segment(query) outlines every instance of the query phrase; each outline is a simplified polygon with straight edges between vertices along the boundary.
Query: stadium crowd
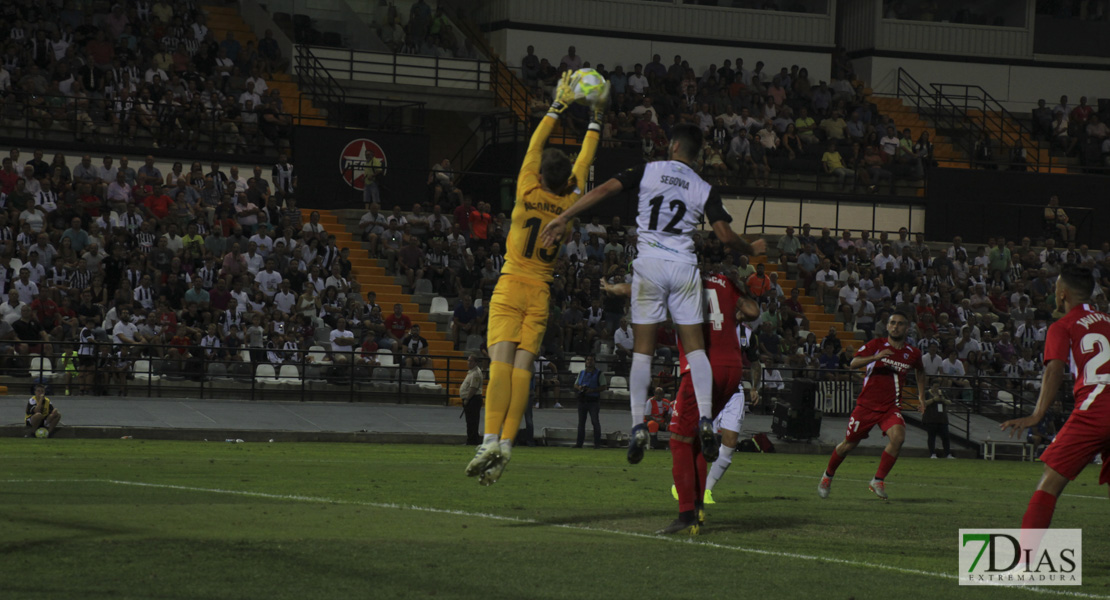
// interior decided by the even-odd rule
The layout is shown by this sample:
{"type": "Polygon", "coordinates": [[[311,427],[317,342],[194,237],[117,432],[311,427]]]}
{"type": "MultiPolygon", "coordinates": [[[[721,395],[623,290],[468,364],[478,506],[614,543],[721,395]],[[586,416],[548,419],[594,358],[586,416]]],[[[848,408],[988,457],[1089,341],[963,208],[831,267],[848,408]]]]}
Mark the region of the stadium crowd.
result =
{"type": "MultiPolygon", "coordinates": [[[[266,173],[258,166],[249,177],[215,163],[160,171],[150,156],[136,170],[124,159],[84,157],[78,165],[12,150],[0,170],[2,260],[0,337],[8,371],[27,371],[27,354],[68,354],[87,365],[99,361],[123,374],[138,357],[156,358],[166,373],[191,374],[249,372],[252,364],[354,363],[373,369],[384,350],[413,371],[429,364],[427,342],[400,306],[382,308],[351,276],[351,257],[313,215],[306,222],[297,206],[294,168],[283,158],[266,173]],[[307,354],[317,344],[332,352],[307,354]]],[[[3,115],[21,115],[46,125],[56,117],[28,102],[55,88],[69,100],[57,106],[71,123],[110,123],[122,138],[146,127],[160,146],[191,147],[196,121],[182,120],[183,111],[221,125],[227,151],[254,143],[242,118],[251,110],[282,113],[277,90],[266,90],[265,77],[282,62],[268,36],[256,47],[214,41],[194,3],[158,1],[88,15],[69,3],[58,12],[31,2],[8,3],[0,11],[12,24],[0,71],[3,115]],[[146,106],[170,119],[145,120],[146,106]]],[[[1096,252],[1074,243],[1074,231],[1055,222],[1043,249],[1001,238],[972,251],[956,240],[946,252],[933,252],[923,240],[841,232],[789,231],[778,240],[777,257],[818,301],[867,338],[883,334],[884,317],[900,307],[915,315],[912,342],[926,351],[929,374],[949,375],[952,388],[1009,389],[1036,375],[1046,325],[1055,317],[1050,284],[1060,265],[1070,261],[1105,265],[1110,245],[1096,252]]],[[[771,166],[810,163],[844,183],[874,187],[901,177],[920,178],[932,160],[929,140],[895,130],[862,95],[846,56],[836,51],[830,83],[811,81],[805,67],[783,67],[775,74],[736,58],[697,72],[679,55],[668,68],[658,55],[628,72],[597,65],[613,86],[613,104],[603,141],[638,143],[649,160],[665,153],[669,128],[682,121],[697,123],[707,135],[706,166],[712,172],[767,182],[771,166]]],[[[459,190],[449,161],[433,166],[426,198],[407,212],[371,203],[358,224],[372,257],[381,258],[411,291],[435,294],[453,300],[451,328],[456,348],[483,351],[487,301],[502,265],[508,217],[459,190]]],[[[556,264],[549,325],[536,371],[537,392],[558,399],[569,386],[568,357],[597,355],[599,368],[615,376],[626,372],[633,342],[623,300],[602,294],[601,283],[627,281],[636,246],[635,230],[615,218],[604,224],[597,217],[577,223],[556,264]]],[[[726,252],[710,234],[695,238],[704,266],[734,274],[764,306],[753,336],[770,387],[812,368],[823,378],[842,378],[853,349],[832,332],[810,332],[798,289],[785,295],[775,273],[726,252]]],[[[564,71],[590,65],[572,46],[557,66],[530,53],[521,62],[523,78],[542,92],[564,71]]],[[[678,348],[673,328],[663,327],[656,344],[660,365],[674,362],[678,348]]],[[[434,38],[444,31],[416,5],[407,26],[434,38]]],[[[276,144],[285,138],[281,127],[263,117],[256,130],[276,144]]]]}
{"type": "Polygon", "coordinates": [[[0,21],[11,26],[1,31],[3,54],[0,58],[0,125],[26,128],[31,136],[42,137],[46,131],[64,131],[81,141],[110,133],[116,142],[133,144],[137,138],[156,147],[240,153],[286,145],[292,122],[278,90],[269,86],[266,79],[288,62],[269,30],[260,41],[241,44],[230,34],[218,41],[206,25],[206,17],[193,0],[102,3],[12,1],[0,5],[0,21]]]}
{"type": "MultiPolygon", "coordinates": [[[[535,90],[532,106],[534,118],[542,117],[553,88],[564,71],[593,66],[611,82],[613,98],[610,113],[602,134],[603,146],[638,145],[648,160],[665,156],[671,129],[678,123],[695,123],[706,133],[705,163],[709,179],[717,183],[735,181],[770,187],[772,172],[825,174],[836,178],[842,187],[875,192],[881,184],[894,193],[896,180],[919,181],[934,163],[933,146],[927,133],[901,129],[863,96],[863,84],[856,79],[850,62],[842,48],[833,53],[831,81],[814,81],[805,67],[793,65],[774,71],[758,60],[749,69],[741,56],[697,69],[677,54],[668,67],[657,53],[647,64],[635,63],[627,73],[621,64],[610,70],[603,64],[592,65],[571,46],[558,63],[536,56],[531,45],[520,62],[522,79],[535,90]]],[[[570,132],[582,129],[586,122],[585,107],[573,107],[565,124],[570,132]]]]}

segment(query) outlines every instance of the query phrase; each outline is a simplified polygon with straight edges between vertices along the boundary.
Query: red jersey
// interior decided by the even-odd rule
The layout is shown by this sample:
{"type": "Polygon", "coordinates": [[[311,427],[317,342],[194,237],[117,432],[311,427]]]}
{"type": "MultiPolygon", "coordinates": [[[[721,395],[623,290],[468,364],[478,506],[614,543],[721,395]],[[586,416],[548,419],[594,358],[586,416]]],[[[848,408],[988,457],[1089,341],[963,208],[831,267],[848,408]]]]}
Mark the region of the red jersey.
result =
{"type": "Polygon", "coordinates": [[[899,349],[892,346],[887,338],[874,338],[862,346],[856,353],[856,357],[867,357],[875,355],[885,349],[889,349],[894,353],[882,359],[868,364],[862,390],[857,399],[857,405],[876,411],[886,411],[898,408],[905,383],[906,374],[911,370],[923,370],[922,355],[918,349],[908,344],[899,349]]]}
{"type": "Polygon", "coordinates": [[[385,319],[385,325],[395,337],[399,339],[404,337],[406,333],[411,327],[411,321],[409,317],[405,315],[399,315],[393,314],[385,319]]]}
{"type": "Polygon", "coordinates": [[[1044,355],[1045,365],[1051,360],[1060,360],[1069,365],[1075,381],[1073,390],[1076,410],[1086,410],[1110,382],[1110,315],[1097,311],[1093,305],[1084,304],[1073,308],[1062,318],[1049,327],[1046,337],[1044,355]]]}
{"type": "MultiPolygon", "coordinates": [[[[743,360],[737,330],[738,323],[735,317],[737,303],[744,296],[731,279],[724,275],[715,273],[702,276],[706,307],[706,321],[703,327],[703,335],[708,359],[713,367],[743,367],[743,360]]],[[[678,339],[681,372],[688,371],[686,356],[678,339]]]]}

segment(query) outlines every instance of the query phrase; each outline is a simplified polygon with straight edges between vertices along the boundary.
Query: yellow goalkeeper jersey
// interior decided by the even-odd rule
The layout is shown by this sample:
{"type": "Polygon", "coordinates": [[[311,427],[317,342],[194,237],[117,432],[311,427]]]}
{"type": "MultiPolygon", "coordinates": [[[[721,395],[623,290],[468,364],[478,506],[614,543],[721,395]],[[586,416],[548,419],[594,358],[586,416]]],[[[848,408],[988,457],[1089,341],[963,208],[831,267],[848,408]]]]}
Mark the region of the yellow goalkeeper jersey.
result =
{"type": "Polygon", "coordinates": [[[599,141],[599,134],[595,131],[588,131],[572,171],[576,191],[561,197],[542,189],[540,170],[541,158],[546,141],[558,119],[546,115],[536,129],[531,139],[518,179],[517,197],[511,218],[511,225],[506,244],[505,262],[501,270],[501,274],[509,274],[545,282],[551,282],[554,262],[559,254],[561,241],[550,247],[539,246],[539,235],[546,225],[570,206],[583,194],[589,168],[593,161],[599,141]]]}

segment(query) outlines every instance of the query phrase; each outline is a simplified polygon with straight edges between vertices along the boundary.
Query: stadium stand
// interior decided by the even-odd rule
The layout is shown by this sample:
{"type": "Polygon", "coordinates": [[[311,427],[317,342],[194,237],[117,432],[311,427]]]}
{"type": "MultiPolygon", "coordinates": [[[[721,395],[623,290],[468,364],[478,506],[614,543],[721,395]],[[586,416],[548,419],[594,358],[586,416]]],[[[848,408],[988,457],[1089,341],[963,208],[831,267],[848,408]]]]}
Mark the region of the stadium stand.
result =
{"type": "MultiPolygon", "coordinates": [[[[0,348],[9,385],[45,376],[76,392],[125,393],[129,378],[150,390],[196,381],[216,387],[246,381],[273,391],[363,392],[453,400],[465,371],[465,352],[484,352],[485,304],[499,275],[508,217],[472,195],[447,166],[435,165],[425,196],[403,207],[331,210],[299,209],[295,167],[282,159],[254,168],[251,177],[194,162],[189,169],[112,163],[98,151],[81,160],[10,147],[0,172],[1,215],[0,348]],[[101,377],[85,377],[95,364],[101,377]]],[[[996,239],[974,250],[952,243],[926,243],[919,232],[791,230],[771,238],[774,251],[751,261],[725,253],[709,232],[697,240],[705,265],[760,285],[763,314],[754,327],[762,366],[786,380],[812,375],[835,397],[850,396],[854,377],[845,370],[853,349],[883,331],[884,316],[899,308],[914,315],[913,342],[925,350],[936,344],[935,374],[945,377],[945,390],[977,412],[1010,413],[1033,402],[1045,327],[1055,318],[1050,281],[1064,262],[1095,265],[1106,289],[1110,243],[1096,251],[1079,243],[1065,225],[1066,210],[1046,201],[1045,225],[1021,240],[996,239]]],[[[1,77],[3,127],[32,132],[33,146],[48,147],[57,134],[90,146],[98,135],[162,150],[284,151],[288,126],[326,124],[326,113],[310,107],[265,38],[259,40],[232,7],[159,2],[91,13],[26,4],[7,4],[0,13],[19,20],[8,41],[28,36],[34,43],[7,47],[1,77]],[[282,107],[301,106],[295,118],[282,107]]],[[[973,165],[971,158],[907,100],[875,96],[842,59],[829,82],[810,81],[803,66],[733,71],[732,64],[689,65],[678,55],[670,68],[646,60],[629,75],[606,70],[616,92],[602,144],[639,147],[646,161],[663,156],[672,124],[689,119],[707,132],[707,165],[714,181],[737,187],[771,181],[766,173],[807,173],[858,194],[890,189],[916,195],[927,168],[973,165]]],[[[557,404],[582,356],[595,355],[610,387],[604,397],[619,406],[627,395],[627,359],[618,332],[626,307],[599,293],[599,280],[625,281],[635,250],[635,228],[594,218],[577,224],[556,265],[551,319],[536,377],[537,394],[557,404]]],[[[1093,115],[1063,102],[1063,112],[1077,128],[1058,143],[1048,129],[1029,133],[999,112],[998,136],[1019,135],[1033,163],[1044,144],[1059,143],[1058,154],[1083,149],[1105,134],[1093,115]]],[[[534,56],[516,72],[492,55],[505,88],[524,92],[529,106],[543,108],[550,85],[567,64],[534,56]]],[[[656,355],[657,384],[673,387],[675,358],[665,329],[656,355]]],[[[447,46],[409,47],[409,39],[431,44],[433,17],[416,36],[411,12],[398,51],[439,53],[447,46]]],[[[311,21],[274,15],[275,23],[310,37],[311,21]]],[[[490,48],[465,22],[455,21],[466,47],[490,48]]],[[[495,99],[527,121],[517,94],[497,92],[495,99]]],[[[569,119],[561,134],[572,137],[581,127],[569,119]]]]}

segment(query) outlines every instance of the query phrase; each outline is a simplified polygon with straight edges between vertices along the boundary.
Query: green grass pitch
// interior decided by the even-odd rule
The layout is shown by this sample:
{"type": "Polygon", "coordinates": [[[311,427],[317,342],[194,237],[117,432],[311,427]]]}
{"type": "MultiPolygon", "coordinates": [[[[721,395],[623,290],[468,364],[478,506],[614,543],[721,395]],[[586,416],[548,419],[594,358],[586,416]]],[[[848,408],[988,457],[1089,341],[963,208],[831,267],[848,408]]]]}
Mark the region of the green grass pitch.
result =
{"type": "Polygon", "coordinates": [[[1027,590],[958,587],[956,580],[958,528],[1017,527],[1042,467],[1031,463],[903,459],[888,478],[889,503],[878,500],[866,489],[878,458],[853,456],[840,468],[829,500],[819,500],[815,490],[826,456],[739,454],[719,486],[702,535],[690,541],[653,535],[676,516],[677,503],[671,499],[669,453],[652,450],[640,465],[628,466],[621,451],[518,448],[500,483],[486,489],[462,474],[472,448],[404,445],[284,444],[0,439],[0,597],[97,599],[516,598],[707,598],[734,596],[774,599],[847,598],[1003,598],[1110,597],[1110,531],[1106,488],[1097,486],[1097,468],[1088,468],[1060,499],[1053,527],[1084,528],[1084,586],[1027,590]]]}

